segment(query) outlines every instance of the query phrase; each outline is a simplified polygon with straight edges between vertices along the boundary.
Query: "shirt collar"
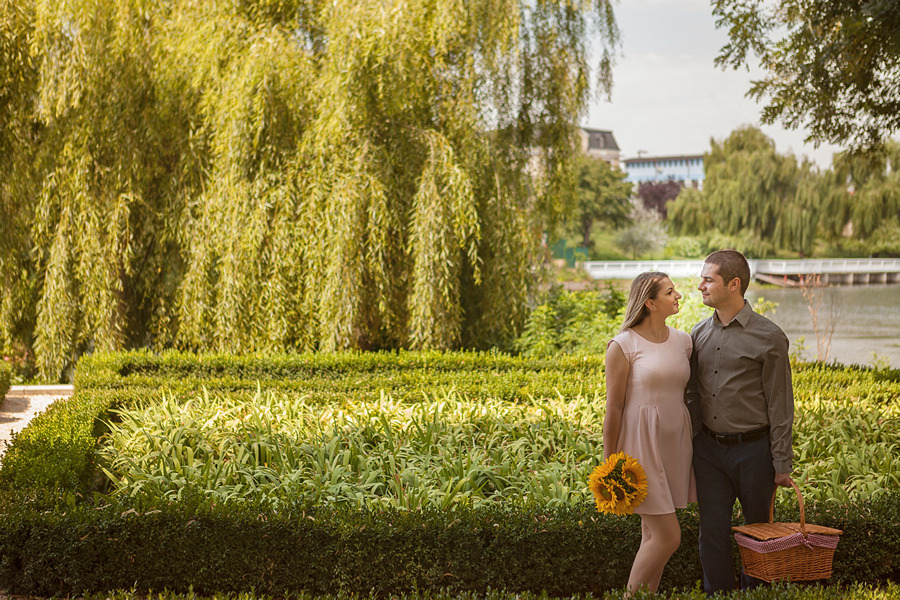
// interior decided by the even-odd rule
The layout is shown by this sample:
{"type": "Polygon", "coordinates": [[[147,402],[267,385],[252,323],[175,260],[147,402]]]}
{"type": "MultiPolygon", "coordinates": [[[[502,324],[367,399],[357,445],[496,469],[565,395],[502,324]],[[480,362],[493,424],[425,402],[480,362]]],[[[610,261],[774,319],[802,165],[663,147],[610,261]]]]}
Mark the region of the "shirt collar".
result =
{"type": "MultiPolygon", "coordinates": [[[[742,328],[745,328],[752,315],[753,311],[748,301],[744,298],[744,305],[734,318],[729,324],[736,322],[740,324],[742,328]]],[[[721,327],[724,327],[718,317],[718,313],[714,311],[713,315],[713,319],[716,324],[721,327]]]]}

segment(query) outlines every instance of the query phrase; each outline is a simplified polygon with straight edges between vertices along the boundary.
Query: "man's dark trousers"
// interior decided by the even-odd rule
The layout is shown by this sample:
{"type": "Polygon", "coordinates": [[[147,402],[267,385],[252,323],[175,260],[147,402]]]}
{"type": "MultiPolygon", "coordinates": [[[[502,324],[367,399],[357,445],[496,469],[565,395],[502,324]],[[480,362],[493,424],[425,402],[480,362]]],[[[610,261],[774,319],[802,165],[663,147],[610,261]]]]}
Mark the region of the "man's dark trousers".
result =
{"type": "MultiPolygon", "coordinates": [[[[769,435],[754,441],[730,445],[721,445],[703,431],[694,437],[693,463],[697,487],[700,521],[700,551],[704,589],[709,594],[722,590],[730,590],[736,587],[731,539],[733,535],[731,528],[734,503],[736,499],[740,501],[745,523],[767,522],[775,485],[774,480],[775,473],[771,453],[769,435]]],[[[754,587],[762,581],[742,574],[742,588],[754,587]]]]}

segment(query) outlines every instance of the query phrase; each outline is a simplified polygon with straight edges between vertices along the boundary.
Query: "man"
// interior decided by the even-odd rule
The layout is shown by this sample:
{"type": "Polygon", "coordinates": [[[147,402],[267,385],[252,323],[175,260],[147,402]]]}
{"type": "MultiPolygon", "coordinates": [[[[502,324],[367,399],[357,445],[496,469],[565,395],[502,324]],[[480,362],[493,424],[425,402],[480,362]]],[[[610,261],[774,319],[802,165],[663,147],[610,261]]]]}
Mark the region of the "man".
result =
{"type": "MultiPolygon", "coordinates": [[[[791,486],[793,398],[787,336],[778,326],[752,310],[744,297],[750,278],[749,263],[741,253],[733,250],[722,250],[708,255],[702,268],[699,288],[705,305],[715,308],[715,314],[693,327],[692,377],[688,387],[688,404],[696,419],[693,458],[700,518],[700,553],[705,592],[735,589],[734,561],[731,549],[733,507],[736,499],[740,501],[745,523],[767,522],[775,486],[791,486]]],[[[742,574],[742,588],[753,587],[761,582],[742,574]]]]}

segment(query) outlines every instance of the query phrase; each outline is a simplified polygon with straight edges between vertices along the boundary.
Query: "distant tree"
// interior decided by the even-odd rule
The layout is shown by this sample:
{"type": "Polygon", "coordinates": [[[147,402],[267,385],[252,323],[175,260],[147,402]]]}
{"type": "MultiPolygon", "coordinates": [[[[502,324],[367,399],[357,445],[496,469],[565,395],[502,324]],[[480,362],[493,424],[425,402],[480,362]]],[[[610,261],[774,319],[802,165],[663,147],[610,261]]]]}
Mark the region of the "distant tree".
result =
{"type": "Polygon", "coordinates": [[[801,258],[811,254],[820,235],[819,225],[824,213],[822,205],[823,191],[822,179],[812,171],[808,162],[799,166],[794,196],[785,203],[779,211],[772,237],[768,238],[777,247],[793,251],[801,258]]]}
{"type": "Polygon", "coordinates": [[[668,240],[668,236],[662,223],[659,213],[653,210],[645,208],[637,198],[633,198],[631,205],[631,225],[621,230],[616,237],[616,243],[634,259],[638,259],[642,255],[660,250],[665,247],[668,240]]]}
{"type": "Polygon", "coordinates": [[[619,169],[612,168],[606,161],[583,154],[577,159],[578,171],[578,183],[577,204],[575,214],[578,230],[582,237],[581,247],[590,248],[592,243],[591,238],[593,226],[599,222],[612,228],[618,228],[630,222],[631,205],[629,201],[632,185],[624,180],[627,175],[619,169]]]}
{"type": "Polygon", "coordinates": [[[705,233],[712,228],[712,219],[706,201],[706,197],[702,191],[692,188],[683,188],[676,199],[669,204],[667,223],[671,231],[676,235],[697,235],[705,233]]]}
{"type": "Polygon", "coordinates": [[[705,179],[703,192],[684,190],[670,207],[669,220],[674,232],[680,235],[696,235],[706,233],[712,227],[734,240],[744,249],[754,253],[763,251],[769,246],[790,249],[802,256],[811,253],[818,234],[818,222],[821,215],[820,179],[808,162],[798,163],[794,156],[777,154],[774,142],[755,127],[745,127],[734,131],[723,142],[711,141],[711,149],[704,161],[705,179]]]}
{"type": "Polygon", "coordinates": [[[734,131],[722,143],[711,139],[711,151],[706,155],[705,164],[706,175],[704,190],[714,222],[723,233],[730,234],[749,229],[757,236],[767,238],[772,236],[776,225],[779,210],[795,192],[794,181],[796,162],[793,158],[776,154],[774,142],[755,127],[745,127],[734,131]]]}
{"type": "Polygon", "coordinates": [[[885,251],[891,253],[896,244],[883,244],[880,240],[893,230],[895,239],[900,239],[900,189],[900,143],[888,141],[880,151],[859,155],[840,153],[835,155],[832,169],[823,175],[825,181],[821,193],[824,199],[822,214],[822,229],[827,239],[835,243],[847,238],[859,241],[864,245],[871,241],[870,253],[885,251]]]}
{"type": "Polygon", "coordinates": [[[0,0],[0,354],[20,356],[33,346],[37,295],[39,287],[32,264],[33,241],[31,231],[35,208],[34,198],[39,194],[38,174],[45,154],[40,149],[46,134],[34,110],[35,91],[40,77],[38,63],[29,51],[34,30],[32,14],[22,3],[0,0]]]}
{"type": "Polygon", "coordinates": [[[664,181],[650,181],[639,184],[637,194],[645,208],[656,210],[664,220],[668,215],[668,203],[676,198],[684,185],[683,181],[669,180],[664,181]]]}
{"type": "Polygon", "coordinates": [[[835,294],[835,290],[821,284],[821,274],[812,274],[801,283],[801,294],[806,302],[811,318],[817,344],[817,351],[816,360],[820,362],[827,361],[831,349],[832,339],[840,314],[840,308],[839,297],[835,294]]]}
{"type": "Polygon", "coordinates": [[[117,350],[159,339],[171,342],[169,326],[176,312],[173,301],[183,263],[178,244],[188,199],[197,192],[205,166],[207,128],[200,126],[195,95],[179,76],[185,67],[172,48],[163,51],[161,23],[147,15],[159,9],[152,1],[142,4],[80,0],[70,3],[42,3],[29,0],[0,0],[0,78],[0,90],[11,90],[11,103],[0,101],[10,112],[1,117],[13,142],[3,146],[3,204],[16,218],[2,220],[0,237],[16,247],[4,249],[0,261],[0,295],[16,309],[0,313],[3,346],[23,344],[34,351],[43,377],[57,379],[85,350],[117,350]]]}
{"type": "Polygon", "coordinates": [[[810,254],[815,240],[819,208],[815,205],[817,198],[813,191],[815,175],[811,171],[811,164],[804,162],[801,166],[793,156],[777,154],[774,142],[755,127],[745,127],[735,131],[721,143],[712,141],[710,153],[706,155],[704,191],[713,222],[726,235],[748,234],[755,238],[768,241],[779,247],[790,248],[802,255],[810,254]]]}
{"type": "Polygon", "coordinates": [[[769,2],[734,0],[713,0],[712,7],[717,26],[728,31],[731,40],[721,50],[715,62],[720,66],[738,68],[750,63],[749,55],[754,54],[766,75],[753,83],[748,95],[758,100],[768,97],[769,103],[762,112],[762,122],[767,125],[779,121],[789,128],[806,127],[809,131],[808,140],[817,143],[828,142],[855,149],[873,148],[900,128],[900,95],[897,83],[900,79],[900,3],[892,0],[776,0],[769,2]]]}

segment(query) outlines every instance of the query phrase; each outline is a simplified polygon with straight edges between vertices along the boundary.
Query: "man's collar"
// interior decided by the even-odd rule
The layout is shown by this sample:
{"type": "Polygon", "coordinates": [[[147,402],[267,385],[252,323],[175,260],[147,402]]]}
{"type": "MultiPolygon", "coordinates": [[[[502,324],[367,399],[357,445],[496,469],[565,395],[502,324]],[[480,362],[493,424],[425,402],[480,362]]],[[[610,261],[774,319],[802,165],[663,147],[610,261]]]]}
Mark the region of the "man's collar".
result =
{"type": "MultiPolygon", "coordinates": [[[[740,324],[742,328],[745,328],[752,315],[753,311],[748,301],[744,298],[744,304],[742,308],[735,316],[729,324],[736,322],[740,324]]],[[[722,324],[717,311],[714,311],[713,316],[713,321],[718,325],[724,327],[722,324]]]]}

